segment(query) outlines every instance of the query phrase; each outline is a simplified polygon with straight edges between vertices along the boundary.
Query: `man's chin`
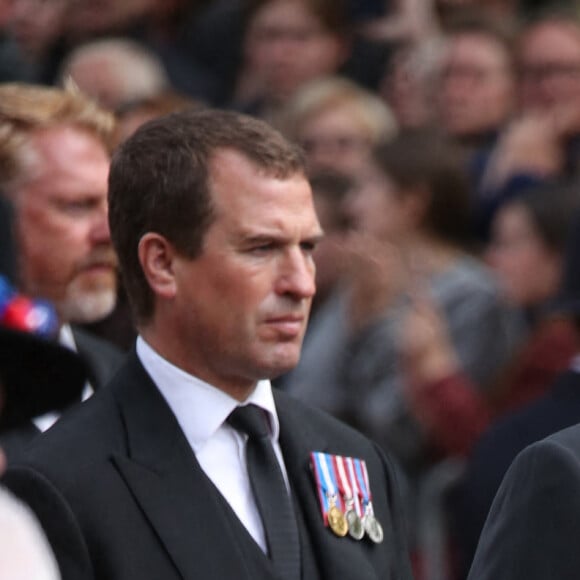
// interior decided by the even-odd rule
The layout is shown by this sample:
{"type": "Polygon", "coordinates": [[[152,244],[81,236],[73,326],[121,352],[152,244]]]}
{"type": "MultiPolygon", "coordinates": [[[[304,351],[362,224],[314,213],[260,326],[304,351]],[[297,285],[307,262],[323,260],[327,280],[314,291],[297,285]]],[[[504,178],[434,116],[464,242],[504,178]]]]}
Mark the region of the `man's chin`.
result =
{"type": "Polygon", "coordinates": [[[114,309],[116,302],[116,292],[113,288],[99,291],[77,293],[73,296],[70,296],[61,303],[58,308],[64,322],[72,322],[81,324],[97,322],[110,314],[114,309]]]}
{"type": "Polygon", "coordinates": [[[299,353],[282,353],[277,355],[274,359],[270,361],[269,368],[268,378],[272,379],[282,375],[290,371],[296,367],[299,361],[300,356],[299,353]]]}

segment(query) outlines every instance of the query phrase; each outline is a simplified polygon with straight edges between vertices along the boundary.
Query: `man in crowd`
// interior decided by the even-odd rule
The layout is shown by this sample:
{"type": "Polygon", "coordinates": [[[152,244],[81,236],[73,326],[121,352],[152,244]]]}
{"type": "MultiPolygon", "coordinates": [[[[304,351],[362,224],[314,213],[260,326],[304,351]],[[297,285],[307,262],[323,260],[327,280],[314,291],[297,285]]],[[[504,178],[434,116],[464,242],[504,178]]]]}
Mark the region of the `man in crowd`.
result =
{"type": "MultiPolygon", "coordinates": [[[[99,388],[109,377],[121,358],[116,349],[70,324],[96,321],[110,313],[115,304],[117,260],[112,246],[107,220],[107,178],[109,166],[108,140],[114,127],[114,117],[74,90],[46,88],[20,84],[0,85],[0,189],[13,206],[19,258],[17,272],[19,290],[32,297],[47,299],[55,305],[60,323],[59,341],[82,355],[90,366],[90,388],[99,388]]],[[[10,441],[5,442],[8,455],[39,431],[44,431],[58,418],[58,414],[51,413],[35,419],[34,424],[10,435],[10,441]]],[[[88,386],[83,396],[90,393],[88,386]]]]}
{"type": "Polygon", "coordinates": [[[111,231],[140,335],[137,345],[111,383],[33,444],[25,460],[7,471],[5,483],[32,507],[43,524],[65,580],[219,578],[223,580],[339,578],[376,579],[411,578],[392,466],[375,444],[335,420],[271,389],[270,379],[296,366],[315,288],[312,252],[322,234],[315,212],[301,152],[263,122],[233,113],[206,110],[177,113],[145,124],[118,149],[113,159],[109,180],[109,206],[111,231]]]}

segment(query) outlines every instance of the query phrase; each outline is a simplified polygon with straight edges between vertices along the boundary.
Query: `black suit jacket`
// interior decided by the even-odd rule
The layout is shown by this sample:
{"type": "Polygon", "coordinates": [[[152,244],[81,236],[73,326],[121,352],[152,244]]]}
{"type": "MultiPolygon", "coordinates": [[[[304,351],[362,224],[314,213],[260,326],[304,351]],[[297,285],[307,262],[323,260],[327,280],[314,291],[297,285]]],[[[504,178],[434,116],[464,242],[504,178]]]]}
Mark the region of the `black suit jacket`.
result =
{"type": "Polygon", "coordinates": [[[580,373],[573,370],[568,370],[559,376],[548,393],[539,399],[505,416],[494,424],[482,437],[476,446],[470,458],[462,481],[452,495],[451,504],[455,535],[463,572],[462,577],[466,576],[473,559],[479,538],[494,498],[507,471],[516,456],[527,446],[556,432],[580,422],[580,373]]]}
{"type": "Polygon", "coordinates": [[[72,330],[78,353],[85,361],[87,365],[89,374],[89,380],[91,384],[96,391],[103,387],[114,375],[120,366],[123,360],[123,354],[121,350],[109,342],[100,338],[77,326],[73,326],[72,330]]]}
{"type": "MultiPolygon", "coordinates": [[[[127,580],[218,579],[255,580],[246,562],[247,557],[237,536],[240,527],[228,526],[216,497],[216,491],[200,467],[172,412],[134,354],[130,354],[112,383],[34,442],[24,463],[8,470],[4,483],[33,508],[39,518],[54,549],[65,580],[127,580]]],[[[274,393],[280,422],[280,443],[295,498],[300,506],[308,538],[322,579],[411,579],[392,467],[372,442],[330,417],[280,393],[274,393]],[[386,531],[383,544],[336,537],[322,522],[314,480],[309,465],[309,453],[314,450],[363,458],[367,463],[376,514],[386,531]]]]}
{"type": "MultiPolygon", "coordinates": [[[[123,360],[122,352],[115,346],[99,338],[80,328],[73,326],[73,334],[79,356],[85,362],[88,375],[87,378],[94,389],[99,390],[111,379],[123,360]]],[[[34,438],[38,436],[40,432],[32,420],[27,420],[19,426],[0,433],[0,444],[9,461],[15,460],[26,448],[34,438]]],[[[61,412],[66,410],[55,405],[52,410],[61,412]]],[[[79,390],[77,400],[81,402],[81,394],[79,390]]],[[[54,385],[55,393],[60,385],[54,385]]],[[[55,401],[61,400],[62,397],[56,396],[55,401]]]]}
{"type": "Polygon", "coordinates": [[[580,425],[574,425],[530,446],[520,453],[508,471],[494,501],[480,540],[468,580],[577,580],[580,571],[580,425]]]}

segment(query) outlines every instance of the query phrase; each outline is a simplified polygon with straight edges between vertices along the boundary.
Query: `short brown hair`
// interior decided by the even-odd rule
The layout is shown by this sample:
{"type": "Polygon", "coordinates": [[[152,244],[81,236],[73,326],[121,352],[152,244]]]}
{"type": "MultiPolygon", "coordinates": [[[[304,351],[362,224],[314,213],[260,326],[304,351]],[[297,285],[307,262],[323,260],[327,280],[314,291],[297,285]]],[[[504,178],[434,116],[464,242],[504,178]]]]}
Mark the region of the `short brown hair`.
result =
{"type": "Polygon", "coordinates": [[[438,132],[431,129],[421,128],[406,130],[393,140],[377,147],[374,152],[374,161],[378,168],[395,184],[402,194],[418,187],[425,188],[429,197],[421,228],[437,238],[458,246],[468,246],[471,241],[470,219],[471,215],[469,183],[464,156],[455,144],[438,132]]]}
{"type": "Polygon", "coordinates": [[[71,125],[87,131],[100,140],[108,149],[111,145],[115,121],[113,114],[103,109],[70,84],[63,89],[16,83],[0,84],[0,187],[7,191],[13,182],[26,173],[26,143],[29,136],[36,131],[63,125],[71,125]]]}
{"type": "Polygon", "coordinates": [[[515,40],[518,29],[515,22],[509,19],[500,22],[482,12],[476,12],[470,14],[458,16],[450,20],[446,34],[447,38],[452,38],[465,35],[483,37],[497,44],[505,54],[509,66],[513,69],[514,63],[515,40]]]}
{"type": "MultiPolygon", "coordinates": [[[[331,34],[340,36],[346,35],[349,30],[349,23],[347,5],[345,0],[294,0],[305,5],[308,10],[317,18],[325,30],[331,34]]],[[[250,22],[258,11],[265,6],[274,0],[247,0],[246,4],[245,17],[246,25],[250,22]]]]}
{"type": "Polygon", "coordinates": [[[109,216],[112,240],[117,251],[128,296],[137,322],[146,323],[153,313],[154,297],[142,270],[138,257],[138,244],[143,235],[151,231],[163,236],[183,255],[193,259],[201,253],[205,234],[214,219],[211,197],[209,163],[218,150],[231,149],[241,153],[263,171],[276,177],[284,178],[297,173],[304,173],[304,158],[301,150],[284,139],[281,134],[264,122],[238,113],[213,109],[195,109],[175,113],[147,122],[120,146],[113,157],[109,178],[109,216]]]}

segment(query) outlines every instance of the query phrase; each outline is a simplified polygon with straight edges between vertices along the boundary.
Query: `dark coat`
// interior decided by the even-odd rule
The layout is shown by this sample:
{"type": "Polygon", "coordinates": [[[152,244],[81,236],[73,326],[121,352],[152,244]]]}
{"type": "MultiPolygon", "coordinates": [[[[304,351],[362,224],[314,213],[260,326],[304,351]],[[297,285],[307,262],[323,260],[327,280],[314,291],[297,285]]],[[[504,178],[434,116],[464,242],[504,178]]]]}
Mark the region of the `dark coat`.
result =
{"type": "Polygon", "coordinates": [[[477,444],[470,459],[462,482],[452,495],[451,504],[456,540],[458,546],[462,569],[466,575],[474,556],[478,540],[494,498],[509,467],[519,452],[529,445],[560,430],[580,422],[580,373],[570,370],[561,374],[548,393],[536,401],[506,416],[491,427],[477,444]]]}
{"type": "Polygon", "coordinates": [[[580,425],[575,425],[533,444],[520,453],[509,469],[494,501],[482,534],[468,580],[545,580],[549,579],[566,580],[577,580],[580,569],[580,551],[577,546],[580,535],[580,425]]]}
{"type": "MultiPolygon", "coordinates": [[[[172,412],[133,352],[110,384],[34,442],[22,464],[11,467],[4,478],[7,486],[30,505],[40,520],[58,559],[64,580],[153,580],[192,579],[249,580],[274,578],[273,574],[256,575],[256,568],[244,547],[248,545],[239,525],[233,527],[224,513],[223,501],[199,465],[172,412]]],[[[300,506],[303,539],[315,559],[319,578],[332,579],[411,579],[392,467],[374,443],[330,417],[280,393],[274,393],[280,422],[280,444],[296,503],[300,506]],[[309,453],[314,450],[366,459],[376,514],[386,531],[383,544],[336,537],[322,522],[315,483],[309,465],[309,453]]]]}

